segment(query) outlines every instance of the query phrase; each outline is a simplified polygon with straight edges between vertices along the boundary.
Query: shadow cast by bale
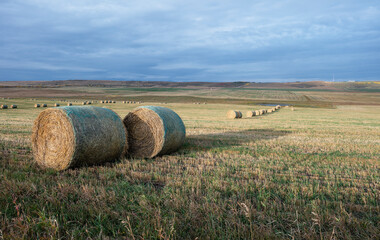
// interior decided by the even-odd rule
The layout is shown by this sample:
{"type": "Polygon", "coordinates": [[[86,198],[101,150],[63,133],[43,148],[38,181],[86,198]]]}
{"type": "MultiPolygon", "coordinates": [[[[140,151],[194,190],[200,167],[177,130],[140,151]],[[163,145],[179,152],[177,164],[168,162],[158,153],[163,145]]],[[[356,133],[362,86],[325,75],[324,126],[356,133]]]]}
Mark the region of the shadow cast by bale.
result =
{"type": "Polygon", "coordinates": [[[249,129],[249,130],[234,132],[228,132],[208,134],[197,135],[193,135],[187,136],[184,146],[180,150],[181,153],[194,152],[208,151],[217,148],[226,148],[234,146],[240,146],[249,143],[264,139],[272,139],[280,137],[292,133],[289,131],[284,130],[262,129],[249,129]]]}

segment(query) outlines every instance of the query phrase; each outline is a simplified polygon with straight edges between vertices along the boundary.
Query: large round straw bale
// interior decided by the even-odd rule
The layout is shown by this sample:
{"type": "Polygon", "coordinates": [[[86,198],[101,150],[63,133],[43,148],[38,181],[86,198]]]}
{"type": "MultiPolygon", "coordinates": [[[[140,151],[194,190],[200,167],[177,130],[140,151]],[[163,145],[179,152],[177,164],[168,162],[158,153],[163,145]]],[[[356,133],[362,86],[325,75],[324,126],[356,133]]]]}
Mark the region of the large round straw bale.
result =
{"type": "Polygon", "coordinates": [[[17,105],[13,105],[15,104],[11,105],[12,110],[13,109],[17,108],[17,105]]]}
{"type": "Polygon", "coordinates": [[[34,106],[35,108],[39,108],[40,106],[40,104],[35,104],[34,106]]]}
{"type": "Polygon", "coordinates": [[[47,107],[47,104],[42,104],[42,107],[47,107]]]}
{"type": "Polygon", "coordinates": [[[1,105],[1,109],[7,109],[9,107],[6,105],[1,105]]]}
{"type": "Polygon", "coordinates": [[[247,117],[251,117],[256,116],[256,111],[247,111],[247,115],[246,113],[247,117]]]}
{"type": "Polygon", "coordinates": [[[97,107],[85,106],[76,106],[66,107],[50,108],[42,111],[34,122],[32,138],[32,146],[35,161],[41,166],[58,170],[63,170],[68,168],[102,163],[115,160],[124,155],[127,148],[127,133],[123,123],[118,115],[110,109],[97,107]]]}
{"type": "Polygon", "coordinates": [[[72,103],[67,103],[67,106],[72,106],[72,103]]]}
{"type": "Polygon", "coordinates": [[[238,118],[242,118],[242,113],[239,111],[237,111],[231,110],[227,112],[227,118],[232,119],[238,118]]]}
{"type": "Polygon", "coordinates": [[[183,143],[185,139],[186,132],[184,124],[181,118],[172,110],[164,107],[154,106],[143,106],[135,109],[126,116],[123,121],[128,133],[129,154],[134,157],[140,157],[151,158],[159,155],[168,154],[177,150],[183,143]]]}

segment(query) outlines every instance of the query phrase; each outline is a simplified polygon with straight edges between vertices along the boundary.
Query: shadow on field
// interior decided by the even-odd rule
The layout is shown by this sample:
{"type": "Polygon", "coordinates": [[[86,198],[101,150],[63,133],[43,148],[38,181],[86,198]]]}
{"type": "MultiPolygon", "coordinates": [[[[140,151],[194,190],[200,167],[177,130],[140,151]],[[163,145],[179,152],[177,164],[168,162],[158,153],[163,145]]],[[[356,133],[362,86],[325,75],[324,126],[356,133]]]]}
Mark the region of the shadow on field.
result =
{"type": "Polygon", "coordinates": [[[252,129],[250,130],[234,132],[228,132],[211,134],[193,135],[187,136],[185,143],[181,150],[185,151],[195,151],[197,152],[202,151],[206,151],[218,148],[227,148],[233,146],[240,146],[244,144],[253,142],[264,139],[272,139],[292,133],[285,130],[281,131],[270,129],[252,129]]]}

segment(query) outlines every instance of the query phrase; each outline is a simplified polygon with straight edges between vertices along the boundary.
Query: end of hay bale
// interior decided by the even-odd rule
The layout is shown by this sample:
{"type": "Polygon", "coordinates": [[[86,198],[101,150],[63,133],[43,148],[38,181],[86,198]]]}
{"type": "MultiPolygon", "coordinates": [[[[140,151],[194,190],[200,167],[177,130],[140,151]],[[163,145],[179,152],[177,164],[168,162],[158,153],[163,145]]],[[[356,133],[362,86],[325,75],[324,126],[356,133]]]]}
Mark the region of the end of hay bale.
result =
{"type": "Polygon", "coordinates": [[[67,106],[72,106],[72,103],[67,103],[67,106]]]}
{"type": "Polygon", "coordinates": [[[15,104],[11,105],[12,110],[13,109],[17,108],[17,105],[13,105],[15,104]]]}
{"type": "Polygon", "coordinates": [[[159,155],[168,154],[175,151],[182,146],[186,135],[186,130],[182,120],[177,113],[168,108],[156,106],[143,106],[135,109],[126,116],[123,121],[128,133],[129,155],[136,157],[152,158],[159,155]]]}
{"type": "Polygon", "coordinates": [[[240,111],[230,110],[227,112],[227,118],[231,119],[242,118],[242,113],[240,111]]]}
{"type": "Polygon", "coordinates": [[[42,107],[47,107],[47,104],[42,104],[42,107]]]}
{"type": "Polygon", "coordinates": [[[57,103],[54,104],[55,107],[59,107],[61,105],[57,103]]]}
{"type": "Polygon", "coordinates": [[[35,104],[34,106],[35,108],[39,108],[40,106],[40,104],[35,104]]]}
{"type": "Polygon", "coordinates": [[[3,104],[2,106],[1,104],[1,109],[7,109],[9,107],[7,105],[3,104]]]}
{"type": "Polygon", "coordinates": [[[246,115],[248,116],[246,117],[251,117],[256,116],[256,111],[247,111],[246,115]]]}

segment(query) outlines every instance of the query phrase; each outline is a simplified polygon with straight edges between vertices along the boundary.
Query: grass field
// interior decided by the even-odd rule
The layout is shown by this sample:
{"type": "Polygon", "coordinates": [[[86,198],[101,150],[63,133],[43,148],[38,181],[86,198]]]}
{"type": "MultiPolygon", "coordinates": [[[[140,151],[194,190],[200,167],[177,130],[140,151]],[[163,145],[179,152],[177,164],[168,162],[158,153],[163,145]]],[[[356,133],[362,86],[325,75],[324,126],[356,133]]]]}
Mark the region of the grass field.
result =
{"type": "MultiPolygon", "coordinates": [[[[1,104],[17,104],[19,109],[0,110],[0,239],[86,239],[259,239],[380,239],[380,107],[363,105],[337,105],[333,108],[284,108],[274,113],[252,118],[245,118],[246,111],[266,108],[258,105],[217,103],[199,104],[169,102],[165,104],[147,102],[141,105],[155,104],[171,108],[181,116],[187,129],[187,138],[183,147],[176,153],[152,159],[123,159],[119,162],[58,172],[41,169],[33,162],[30,143],[31,128],[34,120],[43,109],[32,108],[35,103],[46,103],[52,106],[56,99],[33,100],[20,98],[1,100],[1,104]],[[233,120],[226,119],[226,112],[231,109],[240,110],[243,114],[243,119],[233,120]]],[[[295,101],[304,101],[302,97],[306,93],[281,91],[281,96],[271,90],[260,94],[267,94],[266,98],[283,99],[293,95],[295,101]]],[[[138,104],[123,104],[119,101],[115,104],[93,104],[111,108],[123,117],[138,104]]],[[[312,91],[311,96],[327,99],[336,96],[312,91]]],[[[117,94],[110,89],[109,96],[122,97],[123,90],[116,90],[117,94]]],[[[351,98],[357,93],[346,93],[340,101],[351,98]]],[[[378,100],[379,94],[371,93],[366,97],[378,100]]],[[[254,91],[244,97],[255,99],[254,91]]],[[[173,96],[185,90],[181,89],[167,96],[173,96]]],[[[233,95],[233,91],[226,88],[225,93],[233,95]]]]}

